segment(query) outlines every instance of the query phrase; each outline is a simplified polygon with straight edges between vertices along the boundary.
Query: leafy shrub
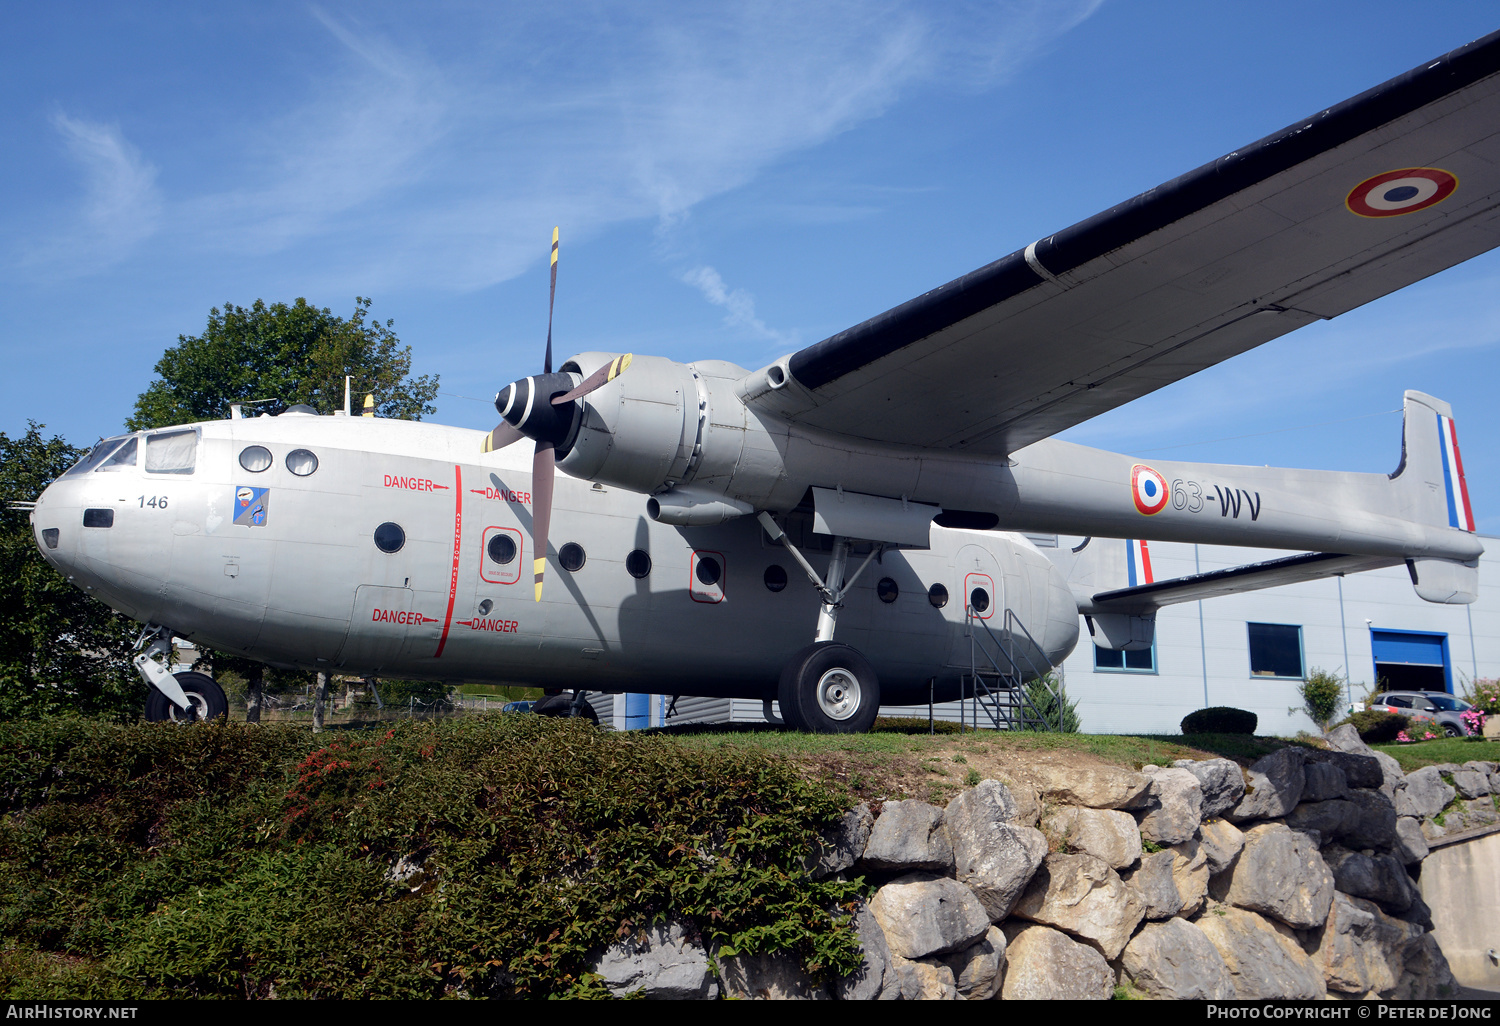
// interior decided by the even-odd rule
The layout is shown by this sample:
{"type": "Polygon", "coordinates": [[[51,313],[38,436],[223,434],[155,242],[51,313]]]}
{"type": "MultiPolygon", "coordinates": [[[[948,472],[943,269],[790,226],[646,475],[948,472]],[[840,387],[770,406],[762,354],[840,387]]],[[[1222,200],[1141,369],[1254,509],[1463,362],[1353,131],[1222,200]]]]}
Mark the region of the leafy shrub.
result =
{"type": "Polygon", "coordinates": [[[1184,735],[1190,734],[1213,733],[1254,735],[1258,722],[1258,717],[1255,713],[1231,707],[1211,707],[1192,712],[1182,719],[1180,729],[1184,735]]]}
{"type": "Polygon", "coordinates": [[[1334,717],[1344,699],[1344,684],[1338,677],[1321,669],[1313,668],[1301,685],[1300,690],[1305,710],[1320,730],[1326,731],[1329,723],[1334,717]]]}
{"type": "MultiPolygon", "coordinates": [[[[925,735],[929,733],[929,721],[924,717],[891,717],[879,716],[870,729],[870,733],[890,733],[914,735],[925,735]]],[[[935,719],[931,726],[933,734],[960,734],[960,724],[953,722],[935,719]]],[[[713,725],[721,729],[723,725],[713,725]]]]}
{"type": "Polygon", "coordinates": [[[859,892],[857,883],[808,880],[802,865],[819,831],[843,813],[844,803],[771,755],[733,746],[703,751],[667,738],[600,732],[583,722],[529,715],[404,722],[389,730],[312,735],[302,728],[221,723],[186,729],[156,723],[125,728],[81,720],[0,724],[0,950],[10,973],[4,989],[15,1000],[67,989],[69,998],[219,997],[428,998],[448,996],[569,996],[595,992],[593,953],[656,922],[675,919],[723,954],[789,952],[818,978],[840,977],[857,967],[857,938],[849,919],[859,892]]]}
{"type": "Polygon", "coordinates": [[[1352,714],[1338,725],[1349,724],[1354,726],[1361,738],[1367,743],[1385,743],[1394,742],[1399,734],[1406,731],[1410,725],[1409,717],[1383,711],[1367,710],[1352,714]]]}

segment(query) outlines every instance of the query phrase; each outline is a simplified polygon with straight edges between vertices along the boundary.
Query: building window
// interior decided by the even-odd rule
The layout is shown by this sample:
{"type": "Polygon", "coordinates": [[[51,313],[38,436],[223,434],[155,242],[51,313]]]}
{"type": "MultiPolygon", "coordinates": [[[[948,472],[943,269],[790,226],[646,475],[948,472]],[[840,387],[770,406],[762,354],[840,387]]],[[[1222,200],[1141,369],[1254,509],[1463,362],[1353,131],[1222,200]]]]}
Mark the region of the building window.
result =
{"type": "Polygon", "coordinates": [[[1295,679],[1304,679],[1304,667],[1300,626],[1256,623],[1247,624],[1251,675],[1295,679]]]}
{"type": "Polygon", "coordinates": [[[1154,642],[1149,649],[1121,651],[1094,646],[1094,666],[1096,671],[1111,672],[1156,673],[1154,642]]]}

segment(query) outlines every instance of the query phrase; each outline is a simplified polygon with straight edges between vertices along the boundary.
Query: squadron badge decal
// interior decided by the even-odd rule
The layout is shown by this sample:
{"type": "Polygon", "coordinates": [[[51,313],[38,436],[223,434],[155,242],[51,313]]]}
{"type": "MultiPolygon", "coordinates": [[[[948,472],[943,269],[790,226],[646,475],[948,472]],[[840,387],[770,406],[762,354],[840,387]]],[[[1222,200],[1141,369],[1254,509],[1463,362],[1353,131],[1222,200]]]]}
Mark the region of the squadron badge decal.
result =
{"type": "Polygon", "coordinates": [[[235,488],[234,524],[261,528],[266,525],[269,494],[269,488],[263,487],[239,486],[235,488]]]}

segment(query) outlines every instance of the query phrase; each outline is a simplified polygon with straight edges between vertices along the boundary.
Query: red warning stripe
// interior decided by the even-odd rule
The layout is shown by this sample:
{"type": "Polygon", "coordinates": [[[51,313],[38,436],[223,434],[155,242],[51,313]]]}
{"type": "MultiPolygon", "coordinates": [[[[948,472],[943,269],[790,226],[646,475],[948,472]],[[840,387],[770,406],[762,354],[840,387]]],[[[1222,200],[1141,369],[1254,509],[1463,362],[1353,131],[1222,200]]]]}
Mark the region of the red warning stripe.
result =
{"type": "Polygon", "coordinates": [[[455,491],[456,499],[453,551],[448,600],[443,629],[434,657],[440,658],[445,647],[452,621],[458,583],[462,530],[461,526],[462,496],[461,467],[455,464],[455,491]]]}

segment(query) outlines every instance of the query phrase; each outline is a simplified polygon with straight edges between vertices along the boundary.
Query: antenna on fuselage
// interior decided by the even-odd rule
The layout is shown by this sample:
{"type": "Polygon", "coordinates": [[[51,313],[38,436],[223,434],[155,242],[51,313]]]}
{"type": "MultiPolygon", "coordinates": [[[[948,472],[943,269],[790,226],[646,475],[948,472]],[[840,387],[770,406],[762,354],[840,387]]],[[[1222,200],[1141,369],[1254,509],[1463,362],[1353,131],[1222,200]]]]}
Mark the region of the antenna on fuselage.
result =
{"type": "Polygon", "coordinates": [[[347,417],[352,415],[351,402],[351,375],[345,375],[345,382],[343,415],[347,417]]]}

